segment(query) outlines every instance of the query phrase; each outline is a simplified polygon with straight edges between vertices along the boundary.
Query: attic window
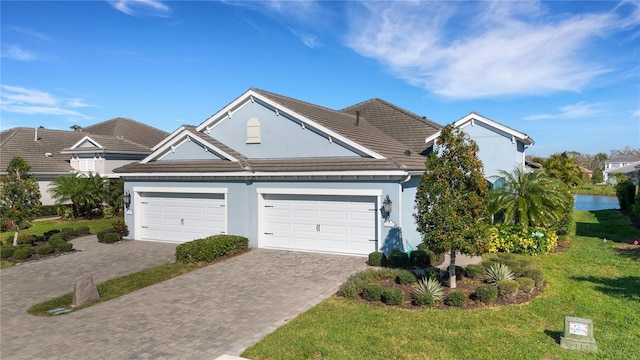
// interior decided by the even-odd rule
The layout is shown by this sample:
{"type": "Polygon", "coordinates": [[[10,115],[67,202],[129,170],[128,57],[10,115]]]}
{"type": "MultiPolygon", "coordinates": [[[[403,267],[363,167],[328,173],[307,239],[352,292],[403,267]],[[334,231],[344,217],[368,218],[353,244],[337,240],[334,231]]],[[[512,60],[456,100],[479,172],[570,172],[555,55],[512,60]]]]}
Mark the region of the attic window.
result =
{"type": "Polygon", "coordinates": [[[257,144],[261,143],[261,138],[260,123],[257,117],[251,117],[247,122],[247,137],[246,144],[257,144]]]}

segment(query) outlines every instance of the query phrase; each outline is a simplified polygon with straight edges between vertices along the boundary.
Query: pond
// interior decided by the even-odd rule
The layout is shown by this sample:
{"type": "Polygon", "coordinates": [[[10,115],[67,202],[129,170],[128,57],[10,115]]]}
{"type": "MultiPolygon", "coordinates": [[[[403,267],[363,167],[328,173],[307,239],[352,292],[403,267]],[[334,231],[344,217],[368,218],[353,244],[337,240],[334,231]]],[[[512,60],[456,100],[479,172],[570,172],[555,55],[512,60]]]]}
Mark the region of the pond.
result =
{"type": "Polygon", "coordinates": [[[615,209],[619,209],[619,204],[618,200],[616,196],[594,195],[573,195],[575,201],[574,208],[576,210],[596,210],[615,209]]]}

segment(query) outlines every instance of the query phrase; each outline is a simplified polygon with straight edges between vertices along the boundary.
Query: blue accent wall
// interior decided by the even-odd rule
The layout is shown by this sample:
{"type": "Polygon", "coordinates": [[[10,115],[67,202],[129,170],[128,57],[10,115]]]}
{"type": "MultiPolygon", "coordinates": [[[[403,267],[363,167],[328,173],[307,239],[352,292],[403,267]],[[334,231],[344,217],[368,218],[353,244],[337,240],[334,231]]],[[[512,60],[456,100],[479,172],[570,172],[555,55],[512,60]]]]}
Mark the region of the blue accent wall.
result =
{"type": "Polygon", "coordinates": [[[339,144],[332,142],[325,136],[307,128],[303,129],[299,123],[281,114],[277,116],[274,111],[256,102],[247,104],[234,113],[231,118],[223,120],[211,129],[209,135],[226,145],[249,158],[303,158],[326,157],[361,157],[358,153],[339,144]],[[260,130],[261,144],[247,144],[247,121],[254,117],[260,121],[260,130]]]}
{"type": "Polygon", "coordinates": [[[402,184],[402,214],[403,219],[402,228],[402,238],[408,245],[410,251],[411,248],[416,249],[418,244],[422,243],[422,236],[417,230],[417,226],[413,215],[415,212],[415,199],[417,192],[417,188],[421,179],[421,175],[413,175],[410,180],[402,184]]]}
{"type": "Polygon", "coordinates": [[[175,148],[174,151],[168,150],[165,156],[158,161],[175,160],[219,160],[223,158],[209,151],[205,151],[206,147],[192,140],[184,142],[175,148]]]}
{"type": "Polygon", "coordinates": [[[483,170],[486,178],[493,182],[499,174],[499,170],[504,170],[508,172],[512,172],[516,166],[523,166],[523,158],[524,146],[521,142],[512,143],[511,136],[507,134],[486,126],[477,121],[474,125],[468,125],[462,128],[477,144],[479,148],[478,156],[483,164],[483,170]]]}

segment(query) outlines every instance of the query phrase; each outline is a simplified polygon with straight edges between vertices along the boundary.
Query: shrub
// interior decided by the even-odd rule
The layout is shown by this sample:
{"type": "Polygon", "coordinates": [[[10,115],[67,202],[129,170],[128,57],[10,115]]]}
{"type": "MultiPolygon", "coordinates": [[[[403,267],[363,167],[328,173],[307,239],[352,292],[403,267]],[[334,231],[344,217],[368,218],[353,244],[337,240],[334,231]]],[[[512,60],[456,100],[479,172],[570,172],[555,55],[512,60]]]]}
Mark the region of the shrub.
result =
{"type": "Polygon", "coordinates": [[[11,246],[3,246],[1,247],[0,248],[0,258],[2,259],[6,259],[12,257],[16,249],[15,247],[11,246]]]}
{"type": "Polygon", "coordinates": [[[469,264],[465,269],[465,275],[470,278],[475,279],[477,279],[481,277],[485,274],[485,269],[482,265],[476,264],[469,264]]]}
{"type": "MultiPolygon", "coordinates": [[[[461,280],[463,277],[465,273],[465,269],[464,268],[459,266],[455,266],[455,272],[456,280],[461,280]]],[[[448,273],[448,269],[447,267],[447,271],[448,273]]]]}
{"type": "Polygon", "coordinates": [[[397,277],[399,270],[395,269],[385,268],[379,269],[368,269],[360,273],[360,276],[368,283],[379,281],[385,279],[394,279],[397,277]]]}
{"type": "Polygon", "coordinates": [[[57,213],[58,211],[59,205],[42,205],[39,210],[38,218],[39,217],[53,216],[59,214],[57,213]]]}
{"type": "Polygon", "coordinates": [[[43,245],[37,249],[37,254],[40,255],[44,255],[52,253],[55,249],[54,246],[50,245],[43,245]]]}
{"type": "Polygon", "coordinates": [[[496,283],[498,291],[498,295],[505,298],[511,298],[513,297],[517,294],[519,286],[518,283],[512,280],[508,280],[504,279],[506,280],[501,280],[496,283]]]}
{"type": "Polygon", "coordinates": [[[32,245],[36,242],[36,238],[35,235],[27,234],[25,235],[19,235],[18,242],[19,245],[32,245]]]}
{"type": "Polygon", "coordinates": [[[98,242],[104,242],[104,237],[107,233],[111,233],[115,232],[111,229],[104,229],[99,231],[98,231],[96,235],[98,239],[98,242]]]}
{"type": "Polygon", "coordinates": [[[74,244],[65,242],[66,243],[61,243],[56,245],[56,249],[63,252],[68,252],[72,250],[73,249],[73,245],[74,244]]]}
{"type": "Polygon", "coordinates": [[[497,263],[488,268],[486,272],[487,280],[490,284],[494,284],[502,280],[514,280],[515,278],[511,270],[508,266],[503,264],[497,263]]]}
{"type": "Polygon", "coordinates": [[[58,208],[57,213],[61,218],[63,220],[69,220],[74,219],[74,213],[72,208],[71,207],[63,206],[65,207],[60,207],[58,208]]]}
{"type": "Polygon", "coordinates": [[[124,238],[128,233],[128,228],[126,224],[121,220],[116,220],[118,221],[113,222],[112,227],[113,231],[118,235],[120,239],[124,238]]]}
{"type": "Polygon", "coordinates": [[[119,235],[113,232],[108,232],[110,233],[106,233],[103,237],[103,242],[107,244],[112,244],[119,240],[119,235]]]}
{"type": "Polygon", "coordinates": [[[77,228],[77,231],[78,235],[85,235],[90,234],[90,230],[88,226],[81,226],[77,228]]]}
{"type": "Polygon", "coordinates": [[[557,233],[553,229],[535,228],[530,228],[515,224],[499,224],[489,227],[488,252],[514,253],[532,255],[548,254],[554,251],[557,246],[558,237],[557,233]]]}
{"type": "Polygon", "coordinates": [[[527,267],[524,270],[523,276],[533,279],[536,287],[541,287],[544,283],[544,273],[542,269],[538,266],[536,265],[531,265],[527,267]]]}
{"type": "Polygon", "coordinates": [[[381,297],[382,301],[388,305],[401,305],[404,300],[404,294],[402,290],[398,288],[385,288],[382,292],[381,297]]]}
{"type": "Polygon", "coordinates": [[[33,255],[34,251],[33,247],[29,246],[23,246],[16,249],[13,255],[15,259],[20,260],[24,260],[28,258],[32,255],[33,255]]]}
{"type": "Polygon", "coordinates": [[[425,267],[428,265],[429,259],[426,251],[422,250],[418,249],[420,250],[415,250],[410,253],[410,264],[415,266],[418,267],[425,267]]]}
{"type": "Polygon", "coordinates": [[[384,253],[380,252],[373,252],[369,254],[368,261],[369,265],[374,266],[381,266],[383,265],[382,261],[383,259],[384,253]]]}
{"type": "Polygon", "coordinates": [[[380,301],[381,299],[382,291],[382,287],[378,285],[366,285],[362,290],[362,296],[365,300],[370,301],[380,301]]]}
{"type": "Polygon", "coordinates": [[[440,283],[437,279],[432,278],[428,278],[425,280],[419,280],[417,285],[413,292],[415,294],[429,294],[433,302],[437,302],[442,299],[443,293],[442,287],[440,283]]]}
{"type": "Polygon", "coordinates": [[[413,304],[417,306],[423,306],[432,307],[435,305],[435,301],[433,297],[430,293],[413,293],[412,296],[413,300],[413,304]]]}
{"type": "Polygon", "coordinates": [[[634,204],[634,200],[636,193],[636,186],[629,180],[625,180],[625,181],[618,183],[615,188],[616,190],[616,194],[621,210],[630,210],[632,205],[634,204]]]}
{"type": "Polygon", "coordinates": [[[56,249],[60,249],[59,248],[62,244],[66,244],[66,240],[65,242],[61,237],[53,237],[53,236],[49,239],[48,244],[56,249]]]}
{"type": "Polygon", "coordinates": [[[49,240],[51,236],[55,234],[60,233],[60,230],[54,229],[55,230],[50,230],[46,232],[43,234],[46,239],[49,240]]]}
{"type": "Polygon", "coordinates": [[[361,274],[354,274],[347,279],[339,288],[340,293],[345,297],[355,299],[359,296],[363,289],[368,283],[361,277],[361,274]]]}
{"type": "Polygon", "coordinates": [[[57,242],[61,241],[64,242],[65,242],[65,239],[62,233],[55,233],[49,237],[48,240],[51,244],[52,241],[57,242]]]}
{"type": "Polygon", "coordinates": [[[427,279],[433,278],[434,279],[440,279],[441,275],[441,273],[440,269],[434,267],[430,267],[430,268],[425,269],[425,273],[424,278],[427,279]]]}
{"type": "Polygon", "coordinates": [[[396,282],[399,284],[411,284],[417,281],[415,274],[410,271],[406,270],[401,270],[396,277],[396,282]]]}
{"type": "Polygon", "coordinates": [[[202,262],[210,262],[220,257],[238,253],[247,249],[249,240],[245,237],[233,235],[216,235],[205,238],[195,240],[181,244],[176,247],[176,262],[189,262],[193,263],[202,262]]]}
{"type": "Polygon", "coordinates": [[[483,303],[489,305],[494,302],[497,297],[498,293],[497,287],[490,285],[485,284],[478,286],[475,292],[477,299],[483,303]]]}
{"type": "Polygon", "coordinates": [[[457,290],[450,293],[449,294],[445,300],[445,304],[446,304],[450,306],[460,307],[464,306],[464,305],[466,301],[466,296],[464,292],[459,290],[457,290]]]}
{"type": "Polygon", "coordinates": [[[516,279],[517,284],[518,282],[519,290],[526,293],[531,293],[535,287],[535,282],[533,279],[526,277],[520,277],[516,279]]]}
{"type": "Polygon", "coordinates": [[[409,262],[409,258],[408,255],[398,248],[393,248],[387,258],[387,266],[395,268],[403,268],[407,266],[409,262]]]}
{"type": "Polygon", "coordinates": [[[110,218],[114,217],[115,213],[115,211],[114,207],[110,206],[103,206],[102,209],[102,217],[106,219],[106,218],[110,218]]]}
{"type": "Polygon", "coordinates": [[[77,235],[77,232],[72,228],[62,228],[61,233],[65,239],[65,240],[77,235]]]}

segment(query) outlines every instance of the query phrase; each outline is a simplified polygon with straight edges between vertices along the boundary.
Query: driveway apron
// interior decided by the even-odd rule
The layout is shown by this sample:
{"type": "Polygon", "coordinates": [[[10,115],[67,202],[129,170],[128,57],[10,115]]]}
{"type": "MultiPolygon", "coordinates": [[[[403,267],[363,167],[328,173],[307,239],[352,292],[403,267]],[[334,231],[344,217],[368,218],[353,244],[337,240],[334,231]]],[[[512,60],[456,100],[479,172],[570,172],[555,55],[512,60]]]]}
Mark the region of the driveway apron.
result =
{"type": "Polygon", "coordinates": [[[75,278],[89,273],[97,283],[152,266],[173,261],[175,248],[173,244],[132,241],[111,245],[101,244],[92,236],[74,240],[74,247],[83,251],[51,259],[28,263],[0,271],[0,358],[5,359],[211,359],[223,354],[239,355],[243,350],[291,319],[336,292],[340,284],[350,275],[366,268],[366,258],[323,254],[257,249],[118,298],[66,315],[50,317],[38,317],[27,314],[26,309],[33,304],[72,291],[75,278]]]}

